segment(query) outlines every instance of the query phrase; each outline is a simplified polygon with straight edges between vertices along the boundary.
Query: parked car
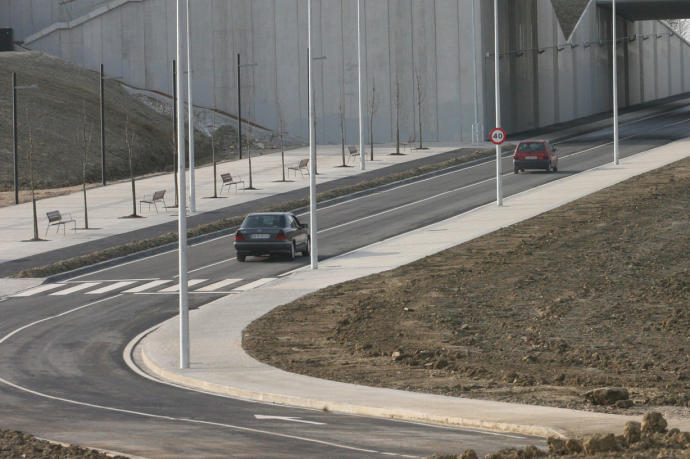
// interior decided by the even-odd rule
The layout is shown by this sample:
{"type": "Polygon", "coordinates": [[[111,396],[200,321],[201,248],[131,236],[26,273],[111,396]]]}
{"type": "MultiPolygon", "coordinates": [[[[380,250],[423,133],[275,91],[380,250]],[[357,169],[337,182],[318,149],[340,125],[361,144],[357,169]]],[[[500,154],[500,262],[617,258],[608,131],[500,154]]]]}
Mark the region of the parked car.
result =
{"type": "Polygon", "coordinates": [[[558,170],[558,159],[555,147],[551,146],[549,142],[545,140],[522,140],[516,147],[513,158],[514,170],[515,174],[526,169],[542,169],[555,172],[558,170]]]}
{"type": "Polygon", "coordinates": [[[305,257],[310,255],[310,241],[307,224],[301,224],[294,214],[287,212],[268,212],[266,213],[252,213],[247,216],[236,233],[234,244],[237,254],[237,260],[243,263],[248,255],[258,256],[262,255],[287,254],[290,259],[294,260],[297,252],[301,252],[305,257]]]}

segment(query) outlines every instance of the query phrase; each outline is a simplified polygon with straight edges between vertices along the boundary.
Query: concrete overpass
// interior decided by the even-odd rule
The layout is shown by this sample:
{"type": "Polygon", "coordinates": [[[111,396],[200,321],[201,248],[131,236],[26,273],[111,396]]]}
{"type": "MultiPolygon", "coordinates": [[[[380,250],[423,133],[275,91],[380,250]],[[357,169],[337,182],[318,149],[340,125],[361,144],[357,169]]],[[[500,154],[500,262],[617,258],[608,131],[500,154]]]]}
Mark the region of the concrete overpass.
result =
{"type": "MultiPolygon", "coordinates": [[[[690,1],[686,0],[616,0],[616,4],[617,14],[622,16],[631,21],[673,19],[690,18],[690,1]]],[[[598,5],[611,8],[612,0],[597,0],[598,5]]]]}

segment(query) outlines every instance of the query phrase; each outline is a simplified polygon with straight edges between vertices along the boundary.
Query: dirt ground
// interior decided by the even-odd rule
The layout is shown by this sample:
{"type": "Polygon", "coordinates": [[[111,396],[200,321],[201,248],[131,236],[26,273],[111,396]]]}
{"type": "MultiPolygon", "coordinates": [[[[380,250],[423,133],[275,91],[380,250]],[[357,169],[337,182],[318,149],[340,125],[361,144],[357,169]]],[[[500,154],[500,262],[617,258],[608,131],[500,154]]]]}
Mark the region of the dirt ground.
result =
{"type": "Polygon", "coordinates": [[[0,458],[41,458],[68,459],[75,458],[96,459],[113,458],[117,459],[125,457],[107,454],[98,451],[71,445],[63,445],[38,439],[30,435],[14,431],[0,430],[0,458]]]}
{"type": "Polygon", "coordinates": [[[255,358],[288,371],[345,382],[446,395],[631,414],[643,412],[654,406],[667,415],[690,416],[690,183],[690,159],[625,182],[542,215],[388,272],[327,288],[276,309],[245,329],[243,346],[255,358]],[[629,390],[629,407],[594,405],[583,393],[604,386],[617,386],[629,390]]]}

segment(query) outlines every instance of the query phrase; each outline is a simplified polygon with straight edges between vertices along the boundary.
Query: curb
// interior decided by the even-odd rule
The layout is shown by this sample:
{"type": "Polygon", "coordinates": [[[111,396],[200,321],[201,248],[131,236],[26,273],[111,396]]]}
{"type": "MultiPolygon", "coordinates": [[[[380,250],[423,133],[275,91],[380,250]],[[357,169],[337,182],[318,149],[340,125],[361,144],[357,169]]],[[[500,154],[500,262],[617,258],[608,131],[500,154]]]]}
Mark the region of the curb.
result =
{"type": "MultiPolygon", "coordinates": [[[[559,429],[546,426],[485,421],[478,419],[429,415],[423,412],[397,409],[372,407],[347,403],[331,402],[322,400],[253,391],[207,382],[194,378],[181,375],[158,366],[146,353],[144,347],[139,345],[145,335],[134,339],[138,341],[132,345],[132,349],[140,347],[142,364],[147,372],[165,380],[181,385],[244,400],[261,402],[300,408],[314,409],[344,414],[416,422],[422,422],[449,426],[477,428],[493,431],[516,433],[546,438],[553,436],[561,438],[567,438],[565,432],[559,429]]],[[[139,367],[139,371],[145,371],[139,367]]]]}

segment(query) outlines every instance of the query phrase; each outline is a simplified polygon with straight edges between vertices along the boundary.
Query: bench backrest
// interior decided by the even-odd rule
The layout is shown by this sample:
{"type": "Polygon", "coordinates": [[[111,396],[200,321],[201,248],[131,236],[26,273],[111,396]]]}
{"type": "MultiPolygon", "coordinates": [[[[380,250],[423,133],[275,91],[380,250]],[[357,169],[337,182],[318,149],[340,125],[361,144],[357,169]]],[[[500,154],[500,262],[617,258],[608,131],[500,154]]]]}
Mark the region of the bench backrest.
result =
{"type": "Polygon", "coordinates": [[[154,193],[153,198],[152,200],[155,201],[159,200],[163,200],[166,192],[165,190],[159,190],[154,193]]]}
{"type": "Polygon", "coordinates": [[[358,153],[358,148],[355,146],[348,146],[349,153],[352,155],[358,153]]]}
{"type": "Polygon", "coordinates": [[[61,216],[60,212],[56,210],[57,211],[50,211],[46,213],[49,223],[53,223],[61,220],[61,216]]]}
{"type": "Polygon", "coordinates": [[[224,173],[220,175],[223,182],[224,183],[228,183],[233,181],[232,177],[230,173],[224,173]]]}
{"type": "Polygon", "coordinates": [[[416,137],[415,135],[411,135],[408,140],[408,143],[412,143],[416,141],[416,137]]]}
{"type": "Polygon", "coordinates": [[[307,159],[304,159],[300,160],[298,167],[300,168],[304,168],[308,166],[309,161],[308,157],[307,159]]]}

